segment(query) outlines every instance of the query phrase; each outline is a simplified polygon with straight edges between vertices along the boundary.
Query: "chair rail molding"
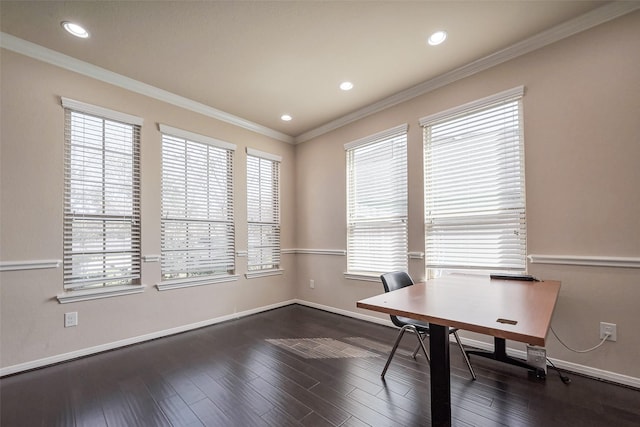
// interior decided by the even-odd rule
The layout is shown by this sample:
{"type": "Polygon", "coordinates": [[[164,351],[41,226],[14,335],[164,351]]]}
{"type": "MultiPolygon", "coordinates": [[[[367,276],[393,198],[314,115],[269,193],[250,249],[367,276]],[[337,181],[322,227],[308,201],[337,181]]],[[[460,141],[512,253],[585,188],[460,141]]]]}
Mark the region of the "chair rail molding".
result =
{"type": "Polygon", "coordinates": [[[569,265],[591,266],[600,267],[629,268],[640,268],[640,257],[621,257],[599,256],[565,255],[554,255],[532,254],[527,257],[532,264],[546,264],[569,265]]]}
{"type": "Polygon", "coordinates": [[[0,272],[4,271],[25,270],[39,269],[58,268],[62,265],[62,260],[27,260],[23,261],[4,261],[0,262],[0,272]]]}

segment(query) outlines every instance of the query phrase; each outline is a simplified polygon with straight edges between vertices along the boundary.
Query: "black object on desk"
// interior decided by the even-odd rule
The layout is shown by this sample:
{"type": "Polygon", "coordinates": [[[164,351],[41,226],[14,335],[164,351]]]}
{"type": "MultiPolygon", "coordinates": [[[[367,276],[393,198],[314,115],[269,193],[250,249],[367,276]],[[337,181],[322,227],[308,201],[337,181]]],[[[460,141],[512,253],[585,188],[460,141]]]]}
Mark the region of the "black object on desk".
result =
{"type": "Polygon", "coordinates": [[[507,280],[528,281],[539,281],[541,280],[531,275],[525,274],[507,274],[501,273],[503,274],[490,274],[490,278],[496,280],[507,280]]]}

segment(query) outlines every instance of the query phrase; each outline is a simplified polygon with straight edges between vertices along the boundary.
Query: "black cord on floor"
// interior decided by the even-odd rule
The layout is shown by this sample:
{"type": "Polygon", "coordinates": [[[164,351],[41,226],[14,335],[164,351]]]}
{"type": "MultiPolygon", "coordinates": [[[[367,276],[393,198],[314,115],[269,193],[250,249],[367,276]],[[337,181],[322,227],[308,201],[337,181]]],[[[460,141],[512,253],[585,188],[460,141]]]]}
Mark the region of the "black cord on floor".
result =
{"type": "Polygon", "coordinates": [[[569,385],[571,381],[571,379],[562,373],[553,363],[548,357],[547,360],[554,370],[555,369],[558,373],[558,374],[561,380],[564,384],[569,385]]]}

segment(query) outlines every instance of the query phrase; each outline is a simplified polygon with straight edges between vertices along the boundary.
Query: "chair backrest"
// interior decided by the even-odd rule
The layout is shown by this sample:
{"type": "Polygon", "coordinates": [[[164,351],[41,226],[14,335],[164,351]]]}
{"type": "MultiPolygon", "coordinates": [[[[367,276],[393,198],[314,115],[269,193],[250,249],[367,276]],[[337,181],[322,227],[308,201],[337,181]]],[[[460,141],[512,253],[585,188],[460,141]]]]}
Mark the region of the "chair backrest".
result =
{"type": "Polygon", "coordinates": [[[381,275],[380,278],[383,284],[385,292],[388,292],[403,288],[415,284],[409,274],[403,271],[396,271],[381,275]]]}
{"type": "MultiPolygon", "coordinates": [[[[403,271],[396,271],[394,272],[386,273],[380,276],[382,282],[384,287],[385,293],[413,285],[414,283],[412,279],[409,274],[403,271]]],[[[399,327],[403,326],[407,323],[400,320],[394,315],[390,315],[390,318],[393,324],[399,327]]]]}

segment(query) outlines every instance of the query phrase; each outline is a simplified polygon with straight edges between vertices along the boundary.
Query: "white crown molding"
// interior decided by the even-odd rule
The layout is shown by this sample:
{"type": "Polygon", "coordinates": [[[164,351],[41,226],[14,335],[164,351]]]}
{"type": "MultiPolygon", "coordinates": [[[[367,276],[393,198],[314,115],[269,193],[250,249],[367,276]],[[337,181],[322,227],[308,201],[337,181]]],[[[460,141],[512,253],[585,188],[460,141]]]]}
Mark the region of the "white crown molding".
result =
{"type": "Polygon", "coordinates": [[[598,267],[629,268],[640,268],[640,258],[626,257],[587,256],[567,255],[546,255],[532,254],[527,257],[532,264],[545,264],[568,265],[574,265],[598,267]]]}
{"type": "Polygon", "coordinates": [[[87,76],[163,102],[213,118],[286,143],[294,144],[294,138],[288,135],[220,110],[147,84],[77,59],[61,53],[27,41],[0,31],[0,47],[53,65],[61,68],[87,76]]]}
{"type": "Polygon", "coordinates": [[[58,268],[62,264],[62,260],[29,260],[25,261],[6,261],[0,262],[0,272],[5,271],[25,270],[38,269],[58,268]]]}
{"type": "Polygon", "coordinates": [[[340,118],[297,136],[294,140],[296,144],[304,142],[363,118],[442,87],[543,47],[634,11],[640,9],[640,2],[622,1],[615,1],[573,19],[565,22],[506,48],[472,62],[449,72],[443,74],[355,111],[340,118]]]}
{"type": "Polygon", "coordinates": [[[301,143],[383,110],[500,64],[611,20],[640,9],[640,2],[624,1],[615,1],[538,34],[520,42],[463,66],[393,95],[300,135],[293,137],[203,104],[96,66],[0,31],[0,47],[67,69],[182,108],[291,144],[301,143]]]}

